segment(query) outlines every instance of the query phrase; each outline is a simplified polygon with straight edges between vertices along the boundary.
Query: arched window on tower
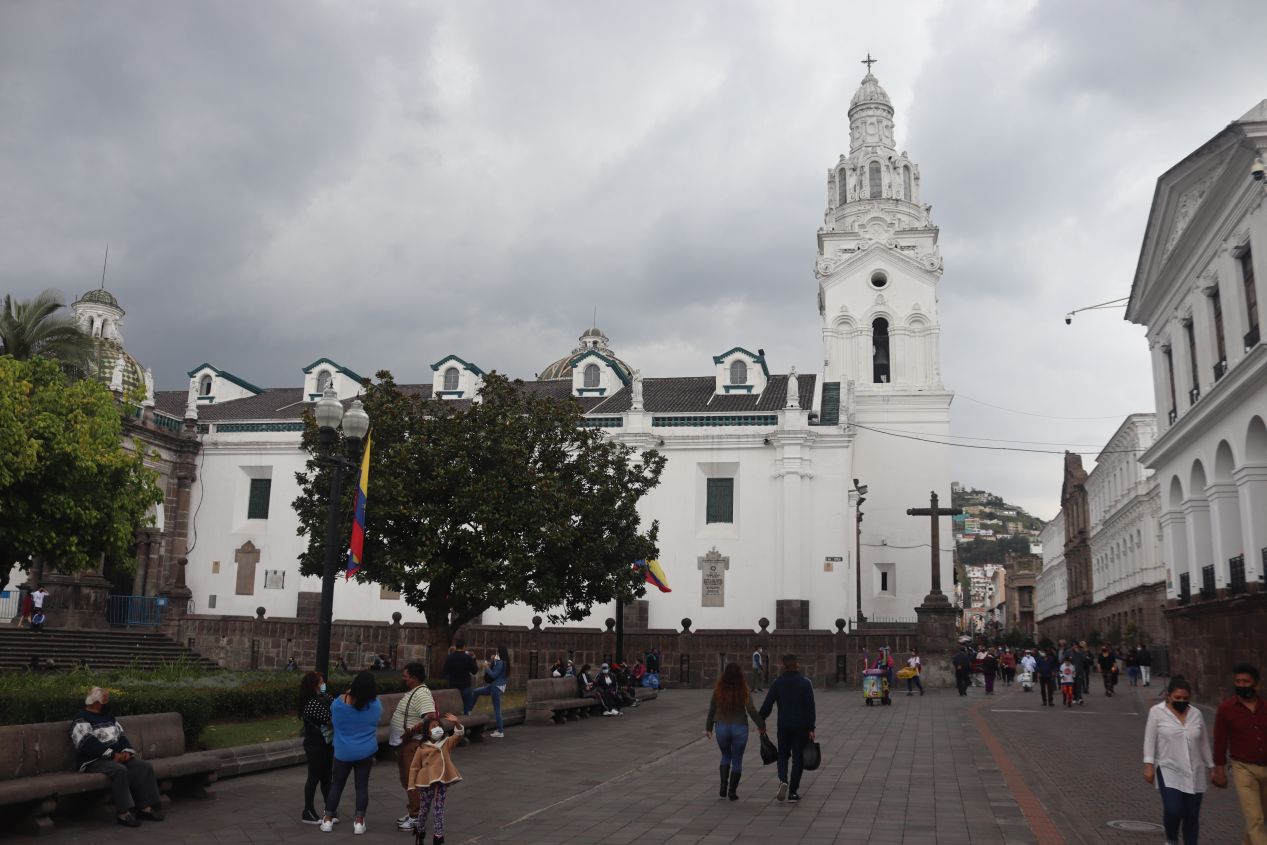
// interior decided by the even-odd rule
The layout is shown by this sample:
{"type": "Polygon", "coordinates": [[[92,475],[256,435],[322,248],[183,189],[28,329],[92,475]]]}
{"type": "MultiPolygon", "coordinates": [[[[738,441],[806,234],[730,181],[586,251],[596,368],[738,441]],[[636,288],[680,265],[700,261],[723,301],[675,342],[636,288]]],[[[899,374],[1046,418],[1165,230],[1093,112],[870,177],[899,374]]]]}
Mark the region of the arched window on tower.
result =
{"type": "Polygon", "coordinates": [[[323,370],[318,373],[316,388],[317,393],[323,393],[331,384],[331,375],[329,371],[323,370]]]}
{"type": "Polygon", "coordinates": [[[873,383],[890,383],[890,358],[889,323],[883,318],[876,318],[872,323],[873,337],[873,383]]]}
{"type": "Polygon", "coordinates": [[[743,385],[747,383],[747,364],[741,360],[734,360],[730,366],[730,383],[733,385],[743,385]]]}
{"type": "Polygon", "coordinates": [[[600,370],[598,365],[591,363],[586,366],[583,372],[583,384],[585,388],[597,388],[600,384],[600,370]]]}
{"type": "Polygon", "coordinates": [[[869,196],[874,199],[882,197],[882,174],[880,162],[872,161],[868,167],[869,196]]]}
{"type": "Polygon", "coordinates": [[[209,396],[212,392],[212,378],[208,375],[203,375],[200,381],[199,394],[201,396],[209,396]]]}
{"type": "Polygon", "coordinates": [[[912,176],[910,166],[903,166],[903,180],[904,198],[908,201],[914,202],[912,176]]]}
{"type": "Polygon", "coordinates": [[[459,370],[455,367],[451,367],[445,370],[444,379],[444,390],[449,391],[455,391],[459,389],[459,370]]]}

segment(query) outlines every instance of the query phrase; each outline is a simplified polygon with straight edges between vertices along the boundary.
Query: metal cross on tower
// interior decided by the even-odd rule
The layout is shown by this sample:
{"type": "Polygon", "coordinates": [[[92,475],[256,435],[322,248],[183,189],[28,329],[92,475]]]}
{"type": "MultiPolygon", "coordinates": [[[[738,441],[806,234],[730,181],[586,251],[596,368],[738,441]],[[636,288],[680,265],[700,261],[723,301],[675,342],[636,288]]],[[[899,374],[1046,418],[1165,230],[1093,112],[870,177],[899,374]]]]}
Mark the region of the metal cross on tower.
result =
{"type": "Polygon", "coordinates": [[[961,515],[964,511],[959,508],[940,508],[937,494],[934,490],[930,495],[930,506],[926,508],[913,508],[906,511],[909,516],[929,516],[931,525],[931,556],[932,576],[930,593],[925,599],[925,605],[937,605],[948,604],[948,600],[941,590],[940,565],[939,517],[961,515]]]}
{"type": "Polygon", "coordinates": [[[860,63],[866,64],[868,68],[868,74],[872,73],[871,72],[871,66],[879,60],[873,60],[868,51],[866,59],[861,61],[860,63]]]}

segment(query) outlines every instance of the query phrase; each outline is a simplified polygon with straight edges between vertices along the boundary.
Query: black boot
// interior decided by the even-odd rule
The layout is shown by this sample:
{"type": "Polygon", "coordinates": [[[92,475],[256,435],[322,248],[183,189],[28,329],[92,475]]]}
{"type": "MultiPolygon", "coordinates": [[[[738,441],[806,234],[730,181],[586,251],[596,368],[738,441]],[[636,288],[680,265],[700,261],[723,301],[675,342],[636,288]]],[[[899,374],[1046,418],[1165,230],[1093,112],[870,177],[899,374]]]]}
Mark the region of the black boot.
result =
{"type": "Polygon", "coordinates": [[[719,766],[720,776],[720,784],[719,797],[723,798],[727,797],[727,791],[730,778],[730,766],[725,764],[719,766]]]}
{"type": "Polygon", "coordinates": [[[729,782],[729,787],[728,798],[732,801],[738,800],[737,787],[741,778],[741,773],[735,772],[730,775],[729,782]]]}

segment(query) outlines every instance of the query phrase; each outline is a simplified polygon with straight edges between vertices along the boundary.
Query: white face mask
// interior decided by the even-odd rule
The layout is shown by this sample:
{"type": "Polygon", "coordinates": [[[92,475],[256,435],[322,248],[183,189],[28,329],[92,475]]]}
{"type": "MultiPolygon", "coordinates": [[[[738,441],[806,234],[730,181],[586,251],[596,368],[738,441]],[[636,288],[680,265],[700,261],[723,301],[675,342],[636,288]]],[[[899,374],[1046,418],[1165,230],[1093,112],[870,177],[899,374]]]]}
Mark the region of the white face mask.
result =
{"type": "Polygon", "coordinates": [[[437,726],[430,729],[430,736],[433,741],[438,741],[442,739],[445,733],[443,728],[437,726]]]}
{"type": "Polygon", "coordinates": [[[323,682],[320,686],[320,692],[322,693],[326,693],[327,691],[327,684],[323,682]]]}

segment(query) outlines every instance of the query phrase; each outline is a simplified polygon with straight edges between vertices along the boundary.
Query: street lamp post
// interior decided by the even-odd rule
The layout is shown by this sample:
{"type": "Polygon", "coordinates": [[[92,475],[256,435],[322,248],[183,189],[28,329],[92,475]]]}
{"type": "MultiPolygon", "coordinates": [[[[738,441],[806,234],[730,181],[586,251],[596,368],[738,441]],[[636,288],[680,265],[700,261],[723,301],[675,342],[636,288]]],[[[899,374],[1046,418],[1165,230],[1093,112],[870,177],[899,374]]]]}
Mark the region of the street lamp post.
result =
{"type": "Polygon", "coordinates": [[[859,479],[853,479],[855,493],[857,494],[856,515],[855,585],[856,603],[856,620],[859,625],[866,621],[862,612],[861,571],[861,527],[863,516],[862,505],[865,501],[865,495],[868,490],[868,486],[864,484],[859,484],[859,479]]]}
{"type": "Polygon", "coordinates": [[[335,447],[338,439],[338,428],[342,422],[343,433],[354,449],[368,432],[370,421],[359,400],[354,400],[346,412],[332,388],[327,388],[313,410],[320,432],[321,452],[317,458],[317,464],[331,468],[328,521],[322,576],[322,589],[315,668],[324,677],[328,677],[333,607],[333,596],[337,565],[337,548],[339,544],[339,513],[344,470],[355,468],[355,463],[337,452],[335,447]]]}

